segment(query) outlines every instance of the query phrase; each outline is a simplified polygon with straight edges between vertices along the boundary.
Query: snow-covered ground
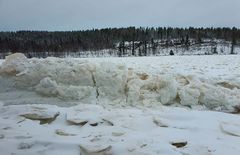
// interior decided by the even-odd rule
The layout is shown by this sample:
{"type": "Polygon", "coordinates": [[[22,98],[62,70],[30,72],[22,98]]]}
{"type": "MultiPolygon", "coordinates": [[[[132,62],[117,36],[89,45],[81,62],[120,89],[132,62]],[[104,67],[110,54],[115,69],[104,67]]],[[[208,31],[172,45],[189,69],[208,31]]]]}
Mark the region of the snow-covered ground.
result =
{"type": "Polygon", "coordinates": [[[105,154],[122,155],[139,155],[144,154],[148,155],[161,154],[165,155],[174,154],[184,155],[188,154],[201,155],[238,155],[240,150],[240,118],[239,114],[232,114],[224,112],[238,113],[240,108],[240,56],[236,55],[230,56],[190,56],[123,58],[99,58],[75,59],[71,58],[61,59],[54,58],[40,59],[26,59],[22,54],[16,54],[9,57],[1,64],[0,71],[0,146],[1,154],[54,154],[101,155],[105,154]]]}
{"type": "Polygon", "coordinates": [[[165,107],[157,108],[107,108],[97,105],[81,105],[65,108],[47,105],[17,105],[13,106],[0,106],[0,120],[1,124],[0,133],[0,146],[1,154],[6,155],[14,154],[23,155],[31,155],[35,154],[48,155],[63,155],[67,154],[72,155],[89,155],[105,154],[122,155],[181,155],[186,154],[193,155],[238,155],[240,150],[240,130],[239,115],[226,114],[218,112],[202,111],[192,111],[180,108],[165,107]],[[48,120],[56,114],[60,114],[51,124],[40,124],[39,121],[30,119],[48,120]],[[94,153],[86,153],[86,149],[94,153]],[[180,145],[178,148],[172,144],[180,145]]]}

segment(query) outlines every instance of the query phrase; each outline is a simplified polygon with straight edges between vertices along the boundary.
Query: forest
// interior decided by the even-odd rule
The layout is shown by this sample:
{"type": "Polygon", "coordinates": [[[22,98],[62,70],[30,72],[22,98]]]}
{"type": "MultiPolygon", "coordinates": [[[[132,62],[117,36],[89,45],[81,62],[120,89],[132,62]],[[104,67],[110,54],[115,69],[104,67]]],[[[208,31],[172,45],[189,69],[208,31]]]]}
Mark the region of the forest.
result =
{"type": "Polygon", "coordinates": [[[191,45],[191,41],[195,44],[200,44],[207,40],[222,40],[231,42],[232,46],[233,47],[239,43],[240,39],[240,29],[234,27],[232,28],[196,28],[192,27],[186,28],[174,28],[170,27],[146,28],[142,27],[138,28],[134,27],[129,27],[127,28],[113,28],[97,29],[77,31],[58,31],[54,32],[42,31],[26,31],[4,32],[0,32],[0,53],[2,57],[10,53],[20,52],[25,54],[29,57],[38,56],[36,57],[60,56],[67,52],[72,52],[70,53],[79,52],[92,51],[96,52],[106,49],[116,51],[118,56],[122,56],[128,52],[128,55],[136,55],[136,51],[141,48],[142,50],[138,56],[148,55],[148,49],[154,50],[160,47],[182,46],[187,48],[191,45]]]}

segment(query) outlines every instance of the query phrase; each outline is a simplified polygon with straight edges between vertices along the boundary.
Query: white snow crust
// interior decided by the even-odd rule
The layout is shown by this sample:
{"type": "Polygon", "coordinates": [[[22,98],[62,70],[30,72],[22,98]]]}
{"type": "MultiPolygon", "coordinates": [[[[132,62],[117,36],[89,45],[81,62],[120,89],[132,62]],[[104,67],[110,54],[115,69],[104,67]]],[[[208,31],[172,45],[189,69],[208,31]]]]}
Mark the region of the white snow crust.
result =
{"type": "Polygon", "coordinates": [[[187,110],[187,109],[171,107],[151,108],[142,107],[140,108],[129,107],[125,108],[108,108],[99,105],[87,104],[81,104],[71,107],[61,107],[50,105],[18,105],[0,106],[0,146],[1,154],[6,155],[16,154],[21,155],[80,155],[101,155],[105,154],[110,155],[181,155],[185,154],[194,155],[238,155],[240,150],[239,132],[240,128],[239,115],[228,114],[220,112],[187,110]],[[59,115],[54,121],[48,124],[40,124],[38,119],[53,117],[57,112],[59,115]],[[185,146],[177,148],[171,143],[185,143],[185,146]],[[30,113],[36,120],[23,117],[25,114],[31,116],[30,113]]]}

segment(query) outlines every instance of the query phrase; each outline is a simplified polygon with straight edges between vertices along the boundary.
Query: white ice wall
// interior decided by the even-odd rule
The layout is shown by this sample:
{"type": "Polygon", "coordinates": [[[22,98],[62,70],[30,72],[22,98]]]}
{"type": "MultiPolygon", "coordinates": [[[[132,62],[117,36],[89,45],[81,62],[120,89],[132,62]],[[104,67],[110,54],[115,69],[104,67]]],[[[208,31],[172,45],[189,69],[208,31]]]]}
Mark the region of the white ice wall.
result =
{"type": "Polygon", "coordinates": [[[153,73],[146,71],[138,71],[133,68],[131,68],[126,64],[118,62],[116,63],[106,61],[102,62],[98,62],[83,60],[49,58],[45,59],[26,59],[22,54],[16,54],[8,57],[1,66],[0,71],[0,91],[4,92],[17,89],[15,90],[33,91],[44,98],[49,97],[55,97],[65,101],[77,101],[87,103],[96,104],[127,105],[143,105],[147,106],[158,105],[179,105],[191,107],[198,106],[204,106],[210,109],[217,110],[228,110],[233,111],[236,107],[240,105],[240,79],[235,78],[235,81],[203,78],[197,76],[163,73],[153,73]]]}

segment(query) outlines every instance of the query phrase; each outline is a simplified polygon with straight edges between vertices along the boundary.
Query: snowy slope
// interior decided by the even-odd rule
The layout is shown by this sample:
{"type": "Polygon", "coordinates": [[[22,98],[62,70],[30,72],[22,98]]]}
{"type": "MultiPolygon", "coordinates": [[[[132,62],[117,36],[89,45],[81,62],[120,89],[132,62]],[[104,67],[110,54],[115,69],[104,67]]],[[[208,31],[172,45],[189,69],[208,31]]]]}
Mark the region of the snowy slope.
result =
{"type": "Polygon", "coordinates": [[[240,133],[239,115],[220,112],[214,112],[209,110],[236,112],[240,109],[240,56],[185,56],[161,57],[82,59],[75,59],[71,58],[65,59],[50,58],[44,59],[26,59],[21,53],[9,57],[2,64],[0,68],[0,146],[1,154],[7,155],[14,154],[30,155],[40,154],[57,155],[62,154],[101,155],[105,154],[122,155],[170,155],[193,155],[239,155],[240,133]]]}
{"type": "MultiPolygon", "coordinates": [[[[132,57],[134,52],[134,56],[144,56],[142,55],[151,56],[169,56],[171,51],[176,55],[180,56],[185,55],[192,55],[190,56],[197,55],[227,55],[231,54],[232,47],[232,43],[228,41],[220,40],[211,40],[207,39],[203,43],[199,44],[193,40],[191,41],[191,45],[187,47],[184,45],[171,45],[169,46],[165,45],[166,39],[165,41],[155,40],[155,44],[161,44],[161,46],[156,46],[153,51],[151,42],[146,44],[147,49],[145,54],[145,45],[143,44],[139,47],[136,45],[134,46],[137,47],[133,53],[132,48],[133,47],[132,42],[125,42],[125,47],[124,51],[119,52],[119,48],[115,49],[106,49],[98,51],[87,51],[71,52],[67,52],[61,56],[64,57],[82,57],[80,58],[87,57],[117,57],[121,56],[126,57],[132,57]]],[[[236,54],[240,54],[240,47],[239,45],[235,45],[233,49],[233,53],[236,54]]],[[[119,43],[115,45],[117,46],[115,47],[119,47],[119,43]]],[[[135,42],[135,44],[137,44],[140,42],[135,42]]],[[[170,41],[174,43],[174,40],[170,41]]],[[[31,54],[34,55],[34,53],[31,54]]]]}

